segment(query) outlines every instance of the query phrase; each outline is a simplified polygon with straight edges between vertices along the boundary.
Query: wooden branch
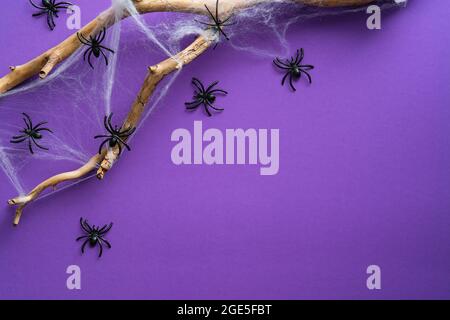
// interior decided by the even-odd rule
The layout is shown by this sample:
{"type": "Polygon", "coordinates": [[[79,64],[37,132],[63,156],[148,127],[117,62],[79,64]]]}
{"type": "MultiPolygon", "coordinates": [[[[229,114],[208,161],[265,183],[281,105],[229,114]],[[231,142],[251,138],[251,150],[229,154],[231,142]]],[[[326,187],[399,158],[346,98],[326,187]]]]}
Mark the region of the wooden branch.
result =
{"type": "MultiPolygon", "coordinates": [[[[195,59],[208,49],[214,40],[214,30],[207,30],[205,35],[199,37],[190,45],[178,54],[163,61],[151,67],[137,96],[121,128],[127,129],[138,125],[145,110],[146,105],[160,82],[169,74],[181,68],[195,59]]],[[[34,59],[23,65],[10,67],[12,72],[0,79],[0,94],[10,90],[30,78],[39,74],[40,78],[45,78],[53,69],[57,65],[74,53],[81,45],[75,33],[60,44],[34,59]]],[[[13,225],[18,225],[25,206],[37,198],[47,188],[54,187],[63,182],[82,178],[94,170],[100,165],[97,172],[97,178],[102,179],[118,158],[118,147],[111,150],[104,149],[101,154],[96,154],[84,165],[76,170],[55,175],[36,186],[28,195],[17,197],[8,201],[9,205],[17,207],[13,225]]],[[[137,11],[141,14],[153,12],[172,11],[193,13],[207,15],[205,4],[211,8],[215,8],[215,0],[201,0],[193,2],[189,0],[134,0],[137,11]]],[[[111,8],[101,14],[79,31],[87,37],[101,28],[111,26],[115,18],[115,11],[111,8]]],[[[365,5],[373,0],[290,0],[292,1],[310,5],[332,7],[354,5],[365,5]]],[[[225,15],[272,0],[236,0],[224,2],[221,8],[221,15],[225,15]]],[[[124,13],[123,18],[127,17],[128,13],[124,13]]]]}
{"type": "Polygon", "coordinates": [[[89,173],[95,170],[101,160],[105,155],[105,151],[101,154],[97,154],[90,159],[87,163],[78,169],[73,171],[62,173],[54,176],[44,181],[38,185],[28,194],[24,196],[21,196],[8,200],[8,204],[12,206],[18,206],[16,210],[14,221],[14,225],[18,225],[25,206],[34,200],[45,190],[52,187],[55,188],[59,184],[66,181],[75,180],[85,176],[89,173]]]}
{"type": "MultiPolygon", "coordinates": [[[[191,62],[204,52],[214,42],[214,32],[210,30],[206,35],[198,37],[193,43],[175,56],[167,59],[153,66],[149,67],[148,73],[140,90],[122,127],[123,130],[136,127],[141,119],[148,101],[159,83],[169,74],[180,69],[191,62]]],[[[118,145],[107,153],[97,172],[97,176],[99,179],[103,179],[107,171],[110,170],[115,161],[119,155],[118,145]]]]}
{"type": "MultiPolygon", "coordinates": [[[[36,75],[43,79],[60,63],[66,59],[76,51],[81,45],[75,33],[61,43],[45,52],[41,55],[22,65],[10,67],[11,72],[0,79],[0,94],[4,93],[36,75]]],[[[172,11],[208,15],[205,8],[205,4],[211,8],[215,8],[215,0],[200,0],[196,1],[186,0],[135,0],[135,5],[137,10],[140,14],[144,14],[154,12],[165,12],[172,11]]],[[[79,31],[85,36],[89,36],[104,27],[108,28],[115,22],[115,13],[113,8],[110,8],[89,23],[79,31]]],[[[357,5],[366,5],[374,0],[291,0],[291,1],[309,5],[329,7],[357,5]]],[[[272,0],[236,0],[234,1],[228,1],[221,4],[221,12],[226,14],[271,1],[272,0]]],[[[129,13],[124,13],[123,18],[128,17],[129,13]]]]}

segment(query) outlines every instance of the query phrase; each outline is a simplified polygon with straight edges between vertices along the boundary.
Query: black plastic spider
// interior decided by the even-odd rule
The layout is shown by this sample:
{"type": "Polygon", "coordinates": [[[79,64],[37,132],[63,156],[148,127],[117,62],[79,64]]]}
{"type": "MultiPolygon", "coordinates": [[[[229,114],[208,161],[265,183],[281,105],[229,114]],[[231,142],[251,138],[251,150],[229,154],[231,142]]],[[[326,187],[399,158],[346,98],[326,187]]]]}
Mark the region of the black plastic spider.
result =
{"type": "Polygon", "coordinates": [[[82,33],[77,33],[78,38],[81,43],[89,47],[85,52],[83,56],[83,60],[85,61],[87,56],[89,64],[93,70],[94,68],[91,62],[91,57],[93,53],[96,58],[100,58],[100,53],[104,57],[107,67],[108,65],[108,59],[103,51],[106,50],[114,54],[115,53],[113,50],[106,47],[100,44],[105,40],[106,34],[106,28],[104,28],[94,37],[90,35],[88,40],[82,33]]]}
{"type": "Polygon", "coordinates": [[[113,224],[105,225],[101,228],[94,225],[91,227],[88,223],[86,219],[83,222],[83,218],[80,218],[80,224],[82,228],[86,233],[88,235],[81,236],[76,239],[77,242],[82,239],[86,239],[82,245],[81,250],[84,254],[84,248],[89,241],[90,247],[94,247],[98,244],[100,249],[99,253],[99,257],[103,256],[102,255],[103,249],[103,244],[106,244],[107,248],[111,248],[111,244],[103,238],[108,231],[112,228],[113,224]]]}
{"type": "Polygon", "coordinates": [[[293,84],[293,80],[297,81],[297,80],[301,78],[302,72],[306,75],[308,79],[310,84],[312,83],[312,79],[310,74],[306,71],[309,70],[314,69],[314,66],[310,65],[302,65],[301,63],[304,57],[304,50],[303,48],[299,50],[298,49],[295,58],[291,56],[291,59],[284,62],[277,58],[273,61],[276,66],[281,69],[287,70],[285,75],[282,80],[282,85],[284,85],[286,79],[289,75],[289,83],[294,92],[296,89],[293,84]]]}
{"type": "Polygon", "coordinates": [[[210,113],[209,107],[217,111],[222,111],[225,109],[212,106],[216,99],[215,93],[221,93],[226,95],[229,93],[224,90],[220,89],[212,89],[220,82],[216,81],[214,82],[205,89],[204,85],[196,78],[192,78],[192,84],[198,89],[194,93],[194,100],[190,102],[185,103],[187,109],[192,110],[198,108],[203,103],[204,108],[208,115],[208,116],[212,116],[211,111],[210,113]]]}
{"type": "Polygon", "coordinates": [[[37,5],[31,0],[29,0],[32,6],[42,11],[31,15],[34,17],[40,16],[46,14],[47,16],[47,23],[50,29],[53,30],[56,26],[55,22],[54,21],[54,17],[58,18],[58,14],[60,9],[66,9],[73,5],[72,3],[66,2],[60,2],[56,3],[56,0],[41,0],[42,4],[41,6],[37,5]]]}
{"type": "Polygon", "coordinates": [[[112,112],[109,116],[104,116],[104,124],[105,128],[110,135],[98,135],[94,137],[95,139],[100,138],[106,138],[101,144],[99,148],[99,154],[101,154],[102,149],[105,144],[109,142],[109,148],[113,148],[117,145],[119,149],[119,155],[122,151],[122,145],[126,147],[130,152],[131,149],[124,140],[130,136],[135,132],[136,128],[129,128],[125,130],[121,131],[118,127],[111,124],[111,121],[113,114],[112,112]]]}
{"type": "Polygon", "coordinates": [[[41,131],[47,131],[53,133],[50,129],[43,127],[42,126],[48,123],[46,122],[41,122],[34,126],[33,126],[31,118],[25,113],[21,113],[26,117],[22,119],[25,121],[26,128],[20,131],[23,135],[13,136],[10,142],[15,144],[23,142],[28,139],[28,147],[32,155],[34,153],[32,146],[32,143],[39,148],[45,150],[49,150],[49,149],[38,144],[39,143],[35,140],[39,140],[43,138],[41,131]]]}
{"type": "MultiPolygon", "coordinates": [[[[207,26],[211,27],[224,36],[226,40],[230,40],[226,33],[223,31],[223,27],[234,25],[236,23],[226,23],[230,20],[231,16],[230,16],[226,19],[223,22],[219,17],[219,0],[216,1],[216,5],[215,16],[209,9],[205,3],[205,7],[209,14],[213,20],[214,23],[206,23],[201,21],[195,20],[197,22],[207,26]]],[[[215,50],[216,46],[217,48],[218,42],[217,42],[214,47],[215,50]]]]}

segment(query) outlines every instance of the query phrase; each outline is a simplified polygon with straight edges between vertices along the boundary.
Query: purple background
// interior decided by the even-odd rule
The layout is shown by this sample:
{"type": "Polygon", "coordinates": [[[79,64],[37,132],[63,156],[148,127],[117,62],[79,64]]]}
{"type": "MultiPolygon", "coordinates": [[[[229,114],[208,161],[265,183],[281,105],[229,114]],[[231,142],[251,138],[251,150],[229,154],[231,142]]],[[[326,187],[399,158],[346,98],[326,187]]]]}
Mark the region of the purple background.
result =
{"type": "MultiPolygon", "coordinates": [[[[11,227],[13,210],[3,205],[0,217],[0,298],[95,298],[212,299],[217,298],[276,299],[324,298],[450,298],[450,168],[449,122],[450,44],[450,6],[447,0],[412,0],[407,8],[383,14],[383,30],[371,32],[365,28],[366,15],[362,13],[309,21],[287,33],[292,52],[298,47],[306,48],[306,63],[314,64],[312,87],[299,82],[296,94],[279,85],[280,75],[267,60],[233,50],[224,44],[215,53],[209,52],[186,68],[171,89],[174,93],[148,122],[133,141],[133,150],[111,171],[103,183],[93,179],[33,204],[25,212],[19,227],[11,227]],[[280,128],[280,173],[275,176],[260,176],[258,166],[174,166],[170,159],[170,133],[177,128],[192,128],[194,120],[203,120],[204,128],[280,128]],[[190,114],[183,113],[183,103],[193,94],[189,82],[192,75],[210,81],[218,78],[231,95],[219,101],[226,111],[209,119],[200,111],[190,114]],[[113,220],[115,225],[108,236],[113,246],[99,261],[93,249],[82,256],[75,239],[80,233],[78,222],[80,215],[99,225],[113,220]],[[372,263],[382,267],[382,291],[369,291],[366,287],[366,267],[372,263]],[[73,263],[82,268],[82,291],[69,291],[66,287],[66,268],[73,263]]],[[[49,33],[43,20],[33,20],[27,0],[4,2],[0,22],[0,65],[5,73],[9,65],[22,63],[58,43],[71,33],[61,18],[55,31],[49,33]]],[[[83,25],[109,6],[109,0],[76,0],[83,10],[83,25]]],[[[14,188],[3,177],[0,181],[0,193],[4,201],[16,194],[14,188]]]]}

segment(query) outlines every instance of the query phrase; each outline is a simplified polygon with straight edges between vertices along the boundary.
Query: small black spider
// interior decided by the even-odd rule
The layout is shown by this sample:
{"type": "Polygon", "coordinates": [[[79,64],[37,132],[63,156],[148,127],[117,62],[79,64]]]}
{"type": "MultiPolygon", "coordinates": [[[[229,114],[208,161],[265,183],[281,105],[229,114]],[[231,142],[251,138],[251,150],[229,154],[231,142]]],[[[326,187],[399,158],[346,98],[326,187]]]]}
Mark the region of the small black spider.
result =
{"type": "Polygon", "coordinates": [[[100,53],[104,57],[107,67],[108,65],[108,59],[103,51],[106,50],[114,54],[115,53],[113,50],[106,47],[100,44],[104,41],[106,35],[106,28],[104,28],[95,36],[89,36],[89,40],[81,33],[77,33],[77,37],[82,44],[89,47],[85,52],[83,56],[83,60],[85,61],[87,56],[89,64],[93,70],[94,68],[91,62],[91,57],[93,53],[96,58],[100,58],[100,53]]]}
{"type": "Polygon", "coordinates": [[[224,90],[220,89],[212,89],[220,82],[216,81],[214,82],[205,89],[204,85],[196,78],[192,78],[192,84],[198,89],[194,92],[193,101],[185,103],[187,109],[192,110],[198,108],[203,103],[204,108],[208,115],[208,116],[212,116],[211,111],[210,113],[209,107],[217,111],[223,111],[224,109],[213,106],[216,99],[215,93],[221,93],[226,95],[229,93],[224,90]]]}
{"type": "Polygon", "coordinates": [[[113,114],[112,112],[109,116],[104,116],[104,126],[107,131],[110,135],[98,135],[94,137],[95,139],[100,138],[106,138],[101,144],[99,148],[99,154],[101,154],[102,149],[105,144],[109,142],[109,148],[113,148],[117,145],[119,149],[119,155],[122,151],[122,145],[126,147],[130,152],[131,149],[124,140],[130,136],[135,132],[136,128],[129,128],[122,131],[118,126],[112,126],[111,121],[113,114]]]}
{"type": "MultiPolygon", "coordinates": [[[[215,16],[209,9],[205,3],[205,7],[209,14],[213,20],[214,23],[206,23],[201,21],[195,20],[197,22],[207,26],[211,27],[217,32],[218,32],[224,36],[226,40],[230,40],[226,33],[223,31],[223,27],[234,25],[236,23],[226,23],[230,20],[231,16],[230,16],[226,19],[223,22],[219,17],[219,0],[216,1],[216,5],[215,16]]],[[[217,48],[218,42],[217,42],[214,47],[215,50],[216,46],[217,48]]]]}
{"type": "Polygon", "coordinates": [[[286,79],[289,75],[289,83],[294,92],[296,89],[293,84],[293,80],[297,81],[297,80],[301,78],[302,72],[306,75],[308,79],[310,84],[312,83],[312,79],[310,75],[307,71],[315,68],[311,65],[302,65],[301,63],[304,57],[304,50],[303,48],[299,50],[298,49],[295,58],[291,56],[291,59],[284,62],[277,58],[273,61],[276,66],[281,69],[287,70],[285,75],[282,80],[282,85],[284,85],[286,79]]]}
{"type": "Polygon", "coordinates": [[[102,255],[103,249],[103,244],[106,244],[107,248],[111,248],[111,244],[103,238],[108,231],[112,228],[113,224],[105,225],[101,228],[94,225],[91,227],[86,219],[83,222],[83,218],[80,218],[80,224],[83,230],[88,235],[81,236],[76,239],[77,242],[82,239],[86,239],[83,244],[81,248],[82,253],[84,253],[84,248],[89,241],[90,247],[94,247],[98,244],[100,249],[99,253],[99,257],[103,256],[102,255]]]}
{"type": "Polygon", "coordinates": [[[28,139],[28,147],[32,155],[34,153],[32,146],[32,142],[39,148],[45,150],[49,150],[49,149],[38,144],[39,143],[35,140],[39,140],[43,138],[41,131],[47,131],[53,133],[50,129],[43,127],[42,126],[48,123],[46,122],[41,122],[34,126],[33,127],[32,121],[28,114],[22,113],[25,117],[23,120],[25,122],[26,128],[20,131],[23,135],[13,136],[10,142],[15,144],[23,142],[28,139]]]}
{"type": "Polygon", "coordinates": [[[46,14],[47,16],[47,23],[50,29],[53,30],[56,26],[55,22],[54,21],[54,17],[59,18],[58,14],[60,9],[66,9],[73,5],[72,3],[66,2],[60,2],[56,3],[56,0],[41,0],[42,4],[41,6],[37,5],[31,0],[29,0],[32,6],[42,11],[31,15],[34,17],[40,16],[46,14]]]}

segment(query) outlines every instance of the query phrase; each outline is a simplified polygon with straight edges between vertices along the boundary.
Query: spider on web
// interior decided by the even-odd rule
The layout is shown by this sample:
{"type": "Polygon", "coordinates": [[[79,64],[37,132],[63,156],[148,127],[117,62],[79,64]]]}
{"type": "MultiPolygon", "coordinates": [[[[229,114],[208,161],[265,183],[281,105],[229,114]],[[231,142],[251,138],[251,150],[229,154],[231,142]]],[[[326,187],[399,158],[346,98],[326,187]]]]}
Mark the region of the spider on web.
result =
{"type": "Polygon", "coordinates": [[[54,17],[58,18],[59,16],[58,17],[59,10],[63,9],[67,9],[71,6],[73,6],[73,4],[68,2],[60,2],[56,3],[56,0],[43,0],[41,1],[42,5],[37,5],[31,0],[29,0],[30,4],[34,7],[40,10],[40,12],[36,13],[31,16],[36,17],[46,14],[47,16],[47,23],[50,29],[53,30],[56,26],[54,19],[54,17]]]}
{"type": "MultiPolygon", "coordinates": [[[[206,4],[205,3],[205,7],[208,12],[214,23],[208,23],[197,20],[194,20],[197,22],[207,26],[211,27],[217,32],[218,32],[224,36],[226,40],[230,40],[230,39],[226,33],[224,32],[223,27],[225,27],[230,26],[235,24],[234,22],[226,23],[230,20],[231,16],[231,14],[229,17],[222,21],[219,16],[219,0],[216,1],[216,6],[215,15],[213,14],[206,4]]],[[[219,42],[217,42],[214,47],[214,49],[216,48],[219,42]]]]}
{"type": "Polygon", "coordinates": [[[85,52],[83,56],[83,60],[86,61],[86,55],[89,64],[92,69],[94,68],[91,62],[92,53],[95,58],[99,58],[100,54],[104,57],[107,67],[109,62],[107,57],[103,51],[104,50],[108,51],[114,54],[115,52],[111,49],[104,46],[102,44],[106,36],[106,28],[104,28],[95,36],[89,36],[89,40],[81,33],[77,33],[78,40],[84,45],[89,47],[85,52]]]}
{"type": "Polygon", "coordinates": [[[25,122],[26,128],[20,131],[21,135],[13,136],[9,143],[17,144],[28,141],[28,147],[31,154],[34,154],[33,145],[41,149],[45,150],[49,150],[49,149],[40,145],[37,141],[43,138],[41,131],[47,131],[53,133],[49,128],[43,127],[42,126],[48,123],[46,122],[41,122],[34,126],[33,127],[32,121],[29,115],[25,113],[21,113],[25,116],[22,120],[25,122]]]}
{"type": "Polygon", "coordinates": [[[129,128],[122,131],[117,125],[113,126],[111,122],[113,114],[112,112],[109,116],[104,116],[104,126],[108,134],[104,135],[98,135],[93,138],[95,139],[102,138],[106,138],[101,144],[99,148],[99,154],[101,154],[102,149],[105,144],[108,143],[108,145],[111,149],[118,146],[119,150],[119,156],[122,151],[122,145],[126,147],[130,151],[132,150],[124,140],[133,134],[136,130],[136,128],[129,128]]]}

